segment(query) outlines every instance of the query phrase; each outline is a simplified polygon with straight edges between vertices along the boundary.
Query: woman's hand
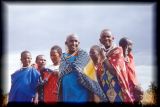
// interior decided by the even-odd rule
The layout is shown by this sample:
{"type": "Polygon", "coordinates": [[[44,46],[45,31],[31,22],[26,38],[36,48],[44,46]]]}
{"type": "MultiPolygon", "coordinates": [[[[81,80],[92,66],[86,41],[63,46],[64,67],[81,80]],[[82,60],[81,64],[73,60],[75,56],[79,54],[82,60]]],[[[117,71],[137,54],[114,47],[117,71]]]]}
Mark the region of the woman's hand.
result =
{"type": "Polygon", "coordinates": [[[38,104],[39,100],[38,99],[38,93],[36,93],[35,97],[32,98],[32,100],[34,104],[38,104]]]}

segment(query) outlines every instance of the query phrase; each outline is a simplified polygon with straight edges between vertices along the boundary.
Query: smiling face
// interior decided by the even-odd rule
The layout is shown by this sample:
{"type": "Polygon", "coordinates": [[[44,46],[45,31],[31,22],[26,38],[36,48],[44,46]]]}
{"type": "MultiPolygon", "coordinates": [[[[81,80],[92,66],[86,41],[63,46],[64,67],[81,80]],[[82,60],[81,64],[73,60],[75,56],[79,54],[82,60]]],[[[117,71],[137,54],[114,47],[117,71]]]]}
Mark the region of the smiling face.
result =
{"type": "Polygon", "coordinates": [[[70,37],[69,35],[65,43],[67,45],[69,53],[71,54],[78,50],[80,42],[79,41],[78,37],[74,35],[70,35],[70,37]]]}
{"type": "Polygon", "coordinates": [[[31,59],[31,54],[28,52],[23,52],[21,55],[21,61],[23,65],[23,67],[27,67],[30,66],[32,58],[31,59]]]}
{"type": "Polygon", "coordinates": [[[111,33],[111,31],[107,30],[103,30],[100,36],[100,40],[99,38],[101,44],[103,44],[107,50],[110,46],[111,46],[114,39],[111,33]]]}

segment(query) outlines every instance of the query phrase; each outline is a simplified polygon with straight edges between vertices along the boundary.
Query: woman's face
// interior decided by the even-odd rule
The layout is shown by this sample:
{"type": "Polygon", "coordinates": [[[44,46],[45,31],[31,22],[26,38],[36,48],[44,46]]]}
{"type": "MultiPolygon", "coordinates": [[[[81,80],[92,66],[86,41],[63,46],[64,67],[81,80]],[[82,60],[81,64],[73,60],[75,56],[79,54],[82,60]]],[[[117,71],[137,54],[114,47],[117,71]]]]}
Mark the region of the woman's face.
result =
{"type": "Polygon", "coordinates": [[[72,36],[68,38],[66,42],[67,48],[68,46],[69,53],[73,53],[73,52],[77,51],[78,48],[80,43],[77,37],[73,36],[72,36]]]}
{"type": "Polygon", "coordinates": [[[99,61],[100,55],[98,51],[96,49],[92,48],[91,47],[89,54],[93,62],[96,63],[99,61]]]}
{"type": "Polygon", "coordinates": [[[44,68],[46,64],[46,60],[45,56],[41,55],[40,57],[39,55],[36,61],[37,64],[39,68],[44,68]]]}
{"type": "Polygon", "coordinates": [[[57,50],[51,50],[50,55],[50,57],[53,63],[61,62],[60,61],[61,57],[57,50]]]}
{"type": "Polygon", "coordinates": [[[113,37],[111,33],[112,32],[106,31],[102,33],[100,37],[100,42],[104,45],[106,49],[110,47],[112,45],[113,39],[113,37]]]}
{"type": "Polygon", "coordinates": [[[128,40],[128,52],[129,54],[132,50],[132,41],[128,40]]]}
{"type": "Polygon", "coordinates": [[[21,61],[23,65],[23,67],[27,67],[30,66],[32,58],[31,59],[31,54],[29,53],[24,53],[21,57],[21,61]]]}

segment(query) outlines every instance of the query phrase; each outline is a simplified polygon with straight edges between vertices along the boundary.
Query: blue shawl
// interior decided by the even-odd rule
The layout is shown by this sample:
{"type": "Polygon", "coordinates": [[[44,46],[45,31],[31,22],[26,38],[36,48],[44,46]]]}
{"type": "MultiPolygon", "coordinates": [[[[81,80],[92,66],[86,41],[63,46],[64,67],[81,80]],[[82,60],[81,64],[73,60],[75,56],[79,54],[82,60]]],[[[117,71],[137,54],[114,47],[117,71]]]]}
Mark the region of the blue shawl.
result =
{"type": "MultiPolygon", "coordinates": [[[[60,68],[60,73],[59,86],[58,90],[59,96],[59,100],[62,101],[63,97],[62,89],[63,89],[62,85],[62,81],[63,77],[71,73],[76,72],[78,76],[77,77],[79,85],[80,85],[86,89],[90,94],[95,94],[99,96],[101,100],[101,101],[106,102],[107,100],[107,99],[100,86],[97,81],[92,80],[86,75],[84,74],[83,70],[84,68],[88,63],[90,59],[88,55],[84,50],[80,49],[79,48],[78,55],[73,62],[69,62],[63,55],[62,57],[60,66],[59,70],[60,68]]],[[[89,99],[88,100],[89,102],[89,99]]]]}
{"type": "Polygon", "coordinates": [[[22,68],[11,75],[11,87],[9,95],[9,102],[31,102],[33,97],[35,96],[36,90],[38,84],[38,80],[40,75],[38,71],[34,68],[30,67],[26,68],[22,68]]]}

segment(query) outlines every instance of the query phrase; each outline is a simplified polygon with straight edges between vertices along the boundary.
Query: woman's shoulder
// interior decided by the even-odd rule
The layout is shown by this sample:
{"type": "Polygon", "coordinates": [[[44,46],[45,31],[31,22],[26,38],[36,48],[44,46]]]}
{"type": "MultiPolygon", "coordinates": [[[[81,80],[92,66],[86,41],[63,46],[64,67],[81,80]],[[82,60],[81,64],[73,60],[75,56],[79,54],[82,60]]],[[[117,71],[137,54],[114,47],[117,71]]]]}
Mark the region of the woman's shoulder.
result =
{"type": "Polygon", "coordinates": [[[123,51],[121,47],[117,46],[111,50],[109,54],[112,55],[121,55],[122,54],[123,56],[123,51]]]}
{"type": "Polygon", "coordinates": [[[78,53],[87,54],[87,51],[83,49],[80,48],[78,52],[78,53]]]}
{"type": "Polygon", "coordinates": [[[13,76],[20,72],[21,70],[21,68],[17,70],[10,75],[13,76]]]}
{"type": "Polygon", "coordinates": [[[30,68],[29,66],[29,71],[36,75],[40,75],[40,73],[36,68],[31,66],[30,68]]]}
{"type": "Polygon", "coordinates": [[[115,51],[119,50],[117,51],[123,51],[122,47],[118,46],[117,46],[112,49],[115,51]]]}

